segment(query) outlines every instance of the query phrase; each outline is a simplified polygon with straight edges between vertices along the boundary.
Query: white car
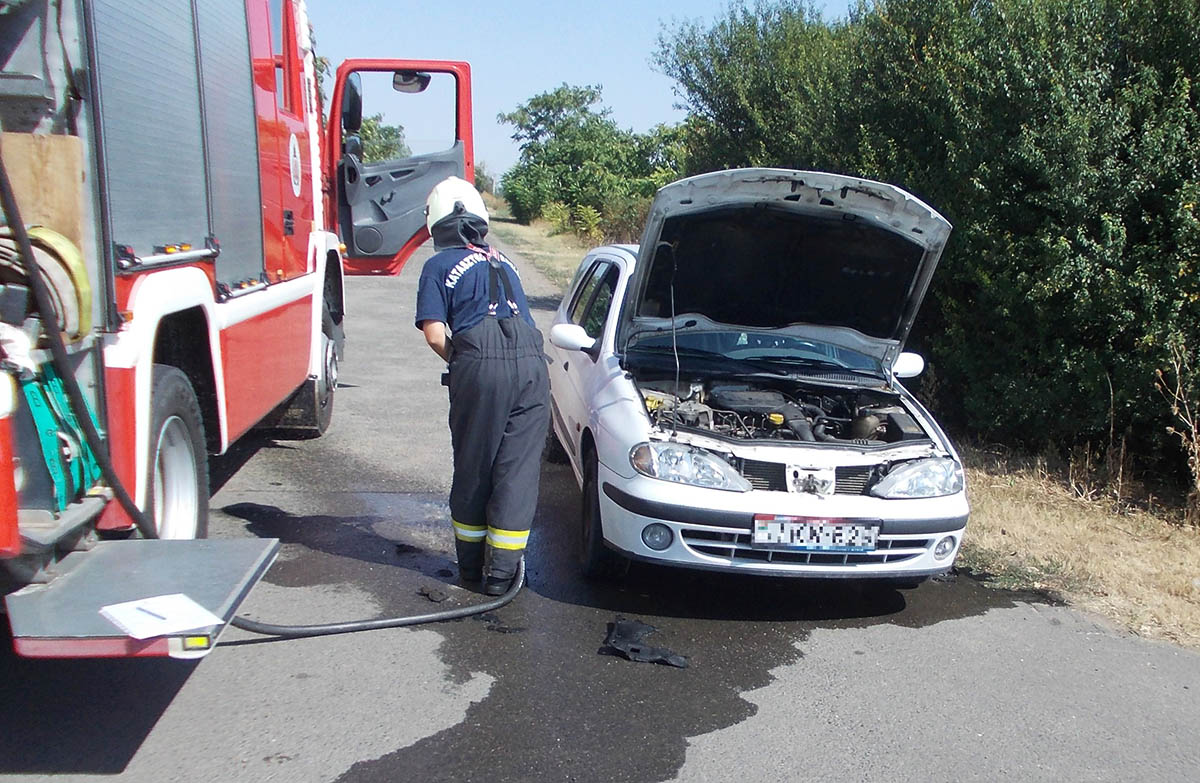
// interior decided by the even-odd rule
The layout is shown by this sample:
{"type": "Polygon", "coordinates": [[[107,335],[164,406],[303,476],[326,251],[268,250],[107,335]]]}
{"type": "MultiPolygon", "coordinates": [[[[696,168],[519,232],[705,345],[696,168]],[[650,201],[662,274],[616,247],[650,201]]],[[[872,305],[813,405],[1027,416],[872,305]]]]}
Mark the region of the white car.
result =
{"type": "Polygon", "coordinates": [[[919,199],[892,185],[827,173],[773,169],[746,169],[710,173],[662,187],[653,203],[641,245],[602,246],[586,255],[555,317],[547,347],[552,393],[552,434],[564,449],[583,491],[581,563],[587,575],[605,571],[617,552],[631,558],[688,567],[784,576],[882,578],[912,581],[950,569],[961,545],[969,511],[961,460],[938,424],[897,380],[917,376],[925,367],[921,356],[901,351],[952,226],[919,199]]]}

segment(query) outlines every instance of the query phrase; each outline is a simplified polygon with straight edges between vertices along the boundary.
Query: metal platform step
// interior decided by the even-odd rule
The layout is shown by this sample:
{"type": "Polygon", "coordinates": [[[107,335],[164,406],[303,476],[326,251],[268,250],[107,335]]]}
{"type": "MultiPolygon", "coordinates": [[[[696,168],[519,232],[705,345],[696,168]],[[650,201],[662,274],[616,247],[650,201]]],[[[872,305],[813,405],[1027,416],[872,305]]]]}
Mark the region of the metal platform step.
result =
{"type": "Polygon", "coordinates": [[[190,541],[156,540],[106,541],[88,551],[71,553],[56,566],[57,576],[47,584],[29,585],[5,598],[16,652],[25,657],[52,658],[108,657],[152,657],[199,658],[209,653],[237,608],[274,561],[279,549],[279,539],[223,539],[190,541]],[[107,605],[181,592],[223,620],[222,625],[141,640],[128,637],[99,613],[100,608],[107,605]]]}
{"type": "Polygon", "coordinates": [[[110,498],[103,496],[88,496],[70,504],[57,515],[47,510],[31,509],[19,509],[18,514],[19,531],[22,541],[21,551],[25,553],[46,551],[52,548],[75,531],[79,530],[95,519],[100,513],[110,498]]]}

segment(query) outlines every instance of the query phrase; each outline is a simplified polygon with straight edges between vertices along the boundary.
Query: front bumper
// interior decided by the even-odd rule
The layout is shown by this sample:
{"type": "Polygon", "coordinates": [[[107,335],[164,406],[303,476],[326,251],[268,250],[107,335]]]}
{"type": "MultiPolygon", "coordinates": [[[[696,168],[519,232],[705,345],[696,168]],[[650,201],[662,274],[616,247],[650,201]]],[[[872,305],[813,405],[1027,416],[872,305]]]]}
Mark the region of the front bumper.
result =
{"type": "Polygon", "coordinates": [[[758,573],[781,576],[844,578],[910,577],[943,573],[951,568],[961,545],[968,514],[965,495],[919,500],[884,500],[870,497],[820,498],[793,493],[757,491],[734,493],[685,486],[641,477],[625,479],[601,465],[599,471],[601,517],[606,544],[632,558],[700,569],[758,573]],[[751,545],[752,526],[755,513],[835,517],[870,520],[881,524],[877,547],[873,552],[851,553],[815,552],[758,548],[751,545]],[[654,522],[664,524],[673,531],[670,546],[659,552],[642,542],[641,531],[654,522]],[[953,550],[943,558],[934,558],[936,542],[947,536],[954,537],[953,550]],[[903,509],[904,514],[886,513],[889,509],[903,509]]]}

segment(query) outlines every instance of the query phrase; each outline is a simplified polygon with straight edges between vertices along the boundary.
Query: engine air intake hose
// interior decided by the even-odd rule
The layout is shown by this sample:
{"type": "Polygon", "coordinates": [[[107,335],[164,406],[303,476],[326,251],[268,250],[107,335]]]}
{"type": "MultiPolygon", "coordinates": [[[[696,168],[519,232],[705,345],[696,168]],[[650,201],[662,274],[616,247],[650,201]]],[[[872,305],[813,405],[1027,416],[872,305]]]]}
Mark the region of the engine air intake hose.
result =
{"type": "Polygon", "coordinates": [[[800,441],[815,442],[815,438],[812,425],[808,420],[803,409],[794,403],[788,402],[778,411],[783,415],[785,423],[792,431],[800,441]]]}

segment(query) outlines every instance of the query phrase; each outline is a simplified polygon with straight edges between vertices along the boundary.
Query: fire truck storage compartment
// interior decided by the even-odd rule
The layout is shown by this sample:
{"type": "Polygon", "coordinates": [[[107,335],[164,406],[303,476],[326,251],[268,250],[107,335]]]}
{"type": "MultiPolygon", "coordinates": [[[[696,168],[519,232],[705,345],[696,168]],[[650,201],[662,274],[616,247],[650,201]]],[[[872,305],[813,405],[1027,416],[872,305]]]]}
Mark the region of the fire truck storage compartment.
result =
{"type": "Polygon", "coordinates": [[[261,279],[264,271],[262,204],[251,62],[244,0],[98,0],[90,5],[92,71],[99,90],[98,110],[103,163],[102,194],[107,206],[109,238],[112,243],[131,246],[138,257],[153,255],[158,247],[184,242],[199,250],[210,235],[221,243],[216,265],[218,282],[230,284],[261,279]]]}

